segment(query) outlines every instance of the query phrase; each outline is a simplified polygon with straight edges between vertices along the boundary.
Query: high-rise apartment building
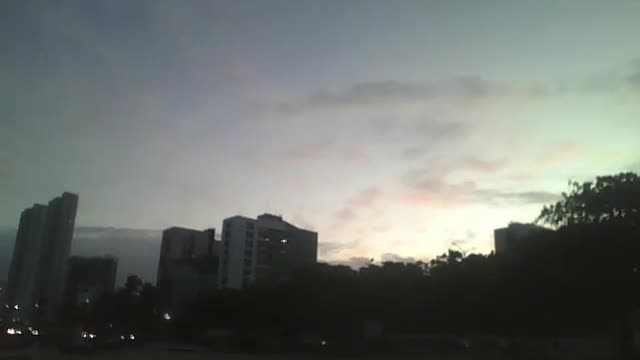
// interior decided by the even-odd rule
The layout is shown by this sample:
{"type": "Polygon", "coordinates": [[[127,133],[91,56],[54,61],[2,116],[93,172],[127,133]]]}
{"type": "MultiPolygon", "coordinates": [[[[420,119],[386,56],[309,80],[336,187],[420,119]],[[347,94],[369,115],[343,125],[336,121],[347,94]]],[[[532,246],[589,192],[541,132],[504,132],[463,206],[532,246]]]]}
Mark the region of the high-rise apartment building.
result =
{"type": "Polygon", "coordinates": [[[17,306],[21,314],[30,315],[35,304],[38,300],[39,292],[38,285],[39,267],[43,244],[46,236],[47,212],[47,205],[36,204],[32,207],[24,210],[21,214],[18,230],[14,247],[12,260],[9,271],[6,295],[6,303],[12,307],[17,306]]]}
{"type": "Polygon", "coordinates": [[[39,307],[44,316],[50,320],[54,319],[58,308],[62,303],[66,284],[67,264],[72,241],[78,202],[78,195],[64,192],[60,197],[52,199],[47,206],[38,204],[22,212],[13,255],[11,267],[10,266],[7,302],[13,306],[18,306],[20,313],[23,317],[30,317],[35,306],[39,307]]]}
{"type": "Polygon", "coordinates": [[[215,239],[215,229],[208,229],[203,231],[178,227],[173,227],[163,231],[160,256],[157,275],[157,286],[163,292],[166,302],[171,306],[176,306],[194,297],[201,291],[217,287],[217,273],[219,265],[218,248],[218,243],[215,239]]]}
{"type": "Polygon", "coordinates": [[[494,249],[496,254],[506,254],[518,249],[518,247],[522,245],[522,243],[533,236],[552,233],[554,231],[534,224],[510,223],[507,227],[494,230],[494,249]]]}
{"type": "Polygon", "coordinates": [[[318,233],[299,228],[283,220],[281,216],[269,214],[262,214],[255,219],[239,216],[230,217],[224,220],[222,234],[222,251],[220,273],[220,287],[243,288],[250,286],[268,286],[284,282],[290,279],[294,272],[300,268],[317,262],[317,243],[318,233]]]}

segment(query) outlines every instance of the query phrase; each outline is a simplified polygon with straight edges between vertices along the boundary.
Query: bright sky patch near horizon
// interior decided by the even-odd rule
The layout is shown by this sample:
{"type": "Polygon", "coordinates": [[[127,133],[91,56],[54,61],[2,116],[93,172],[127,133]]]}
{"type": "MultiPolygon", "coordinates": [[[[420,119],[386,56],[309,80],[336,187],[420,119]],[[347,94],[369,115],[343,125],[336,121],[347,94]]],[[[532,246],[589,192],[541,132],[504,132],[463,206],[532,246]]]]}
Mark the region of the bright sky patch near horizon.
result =
{"type": "Polygon", "coordinates": [[[66,190],[81,195],[77,225],[159,229],[175,225],[199,228],[220,227],[223,218],[237,214],[252,216],[265,212],[281,213],[292,223],[319,231],[322,259],[430,257],[443,252],[453,243],[482,252],[492,251],[493,229],[514,221],[533,221],[543,204],[556,200],[569,179],[582,180],[621,171],[640,170],[640,1],[337,1],[197,1],[141,0],[93,2],[8,1],[0,18],[0,130],[0,226],[17,226],[20,211],[35,202],[44,202],[66,190]]]}

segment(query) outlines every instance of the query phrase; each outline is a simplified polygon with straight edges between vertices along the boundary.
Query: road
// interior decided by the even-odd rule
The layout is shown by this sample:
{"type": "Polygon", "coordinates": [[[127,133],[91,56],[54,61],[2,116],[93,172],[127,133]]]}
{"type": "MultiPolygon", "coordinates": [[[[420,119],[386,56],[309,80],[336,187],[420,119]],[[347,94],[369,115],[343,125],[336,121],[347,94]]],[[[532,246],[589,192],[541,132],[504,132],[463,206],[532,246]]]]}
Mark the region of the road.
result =
{"type": "MultiPolygon", "coordinates": [[[[216,353],[205,351],[185,351],[162,349],[145,348],[141,349],[123,350],[82,354],[67,354],[48,349],[34,349],[15,351],[0,351],[0,360],[80,360],[84,359],[93,360],[111,359],[126,360],[258,360],[301,360],[305,359],[322,360],[350,360],[356,358],[350,357],[343,357],[339,358],[334,356],[312,356],[304,357],[297,355],[260,355],[232,354],[216,353]]],[[[467,355],[462,357],[458,356],[432,357],[428,359],[439,360],[488,359],[495,359],[495,357],[480,357],[467,355]]],[[[376,360],[403,360],[424,359],[424,356],[416,357],[406,357],[389,356],[385,357],[375,357],[376,360]]],[[[358,360],[362,360],[361,356],[358,360]]]]}
{"type": "MultiPolygon", "coordinates": [[[[148,344],[143,348],[129,349],[99,352],[84,354],[71,354],[61,353],[52,349],[45,349],[34,347],[29,349],[8,351],[0,349],[0,360],[79,360],[83,359],[96,360],[106,359],[139,360],[255,360],[302,360],[306,359],[323,360],[335,359],[339,360],[355,359],[350,357],[285,355],[256,355],[216,353],[193,347],[186,347],[182,345],[155,344],[148,344]]],[[[577,359],[586,360],[611,358],[611,353],[607,351],[606,342],[600,341],[600,346],[593,346],[598,343],[597,339],[578,338],[562,342],[556,351],[543,354],[531,349],[523,352],[518,359],[529,359],[570,360],[577,359]]],[[[419,356],[397,355],[375,356],[367,359],[386,360],[406,360],[421,359],[442,360],[466,360],[513,359],[512,355],[495,352],[484,352],[475,350],[463,353],[449,354],[426,354],[419,356]]],[[[366,359],[361,356],[358,360],[366,359]]]]}

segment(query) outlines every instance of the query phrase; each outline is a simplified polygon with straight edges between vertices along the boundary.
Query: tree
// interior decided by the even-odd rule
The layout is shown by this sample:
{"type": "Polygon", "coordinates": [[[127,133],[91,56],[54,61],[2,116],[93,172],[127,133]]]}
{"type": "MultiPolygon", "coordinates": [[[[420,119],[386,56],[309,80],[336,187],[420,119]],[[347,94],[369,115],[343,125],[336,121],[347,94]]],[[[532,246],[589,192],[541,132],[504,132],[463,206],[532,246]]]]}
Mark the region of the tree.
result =
{"type": "Polygon", "coordinates": [[[125,292],[130,295],[138,295],[141,290],[143,286],[143,281],[136,275],[129,275],[126,280],[124,288],[125,292]]]}
{"type": "Polygon", "coordinates": [[[623,224],[636,227],[640,224],[640,178],[637,174],[629,172],[615,175],[597,177],[595,182],[585,182],[581,184],[577,182],[570,182],[571,192],[562,194],[563,199],[554,204],[544,207],[536,221],[555,226],[562,226],[578,224],[590,224],[613,223],[623,224]]]}
{"type": "MultiPolygon", "coordinates": [[[[565,238],[579,239],[580,246],[574,246],[574,259],[587,258],[600,260],[600,267],[595,271],[591,271],[589,277],[591,284],[601,284],[597,292],[606,294],[608,299],[605,303],[618,308],[618,313],[621,319],[620,342],[620,352],[623,359],[632,358],[635,354],[633,339],[629,334],[633,333],[630,315],[638,300],[637,271],[640,266],[640,238],[638,230],[640,226],[640,178],[637,174],[629,172],[615,175],[597,177],[595,182],[570,182],[571,192],[562,194],[563,199],[542,209],[537,221],[559,227],[565,238]],[[611,287],[612,283],[621,285],[611,287]]],[[[593,266],[583,265],[579,270],[584,279],[585,270],[594,270],[593,266]]],[[[579,264],[579,261],[574,261],[573,265],[579,264]]]]}

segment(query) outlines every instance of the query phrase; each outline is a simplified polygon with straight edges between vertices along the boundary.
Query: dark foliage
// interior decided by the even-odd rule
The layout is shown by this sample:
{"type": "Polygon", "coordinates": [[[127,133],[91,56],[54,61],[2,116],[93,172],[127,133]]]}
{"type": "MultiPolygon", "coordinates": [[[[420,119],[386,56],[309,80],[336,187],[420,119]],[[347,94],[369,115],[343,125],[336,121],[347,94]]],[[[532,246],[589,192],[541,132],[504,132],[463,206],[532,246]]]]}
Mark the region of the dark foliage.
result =
{"type": "MultiPolygon", "coordinates": [[[[640,301],[640,248],[638,175],[621,174],[616,176],[598,177],[595,183],[572,184],[572,191],[561,201],[542,210],[539,220],[559,227],[557,231],[537,232],[519,242],[519,246],[507,254],[466,254],[452,249],[428,262],[371,264],[358,270],[320,263],[300,271],[290,284],[275,288],[254,288],[242,290],[220,290],[202,294],[196,301],[176,314],[175,326],[180,334],[197,334],[209,329],[228,329],[245,332],[267,329],[293,334],[312,332],[337,337],[354,336],[364,320],[379,320],[385,324],[385,332],[394,334],[416,332],[545,335],[591,333],[611,333],[640,301]]],[[[110,317],[118,317],[132,326],[143,327],[157,317],[160,296],[154,288],[132,279],[124,289],[109,299],[97,313],[110,317]]]]}

